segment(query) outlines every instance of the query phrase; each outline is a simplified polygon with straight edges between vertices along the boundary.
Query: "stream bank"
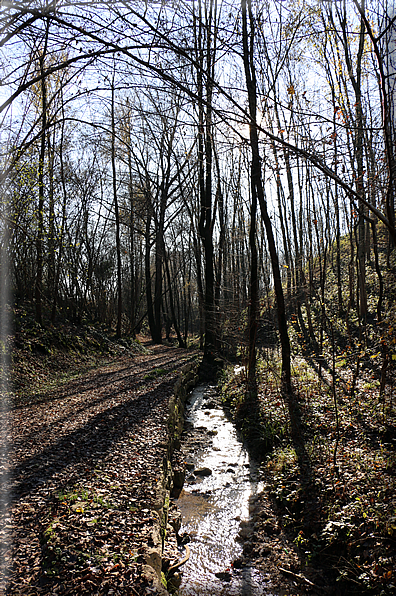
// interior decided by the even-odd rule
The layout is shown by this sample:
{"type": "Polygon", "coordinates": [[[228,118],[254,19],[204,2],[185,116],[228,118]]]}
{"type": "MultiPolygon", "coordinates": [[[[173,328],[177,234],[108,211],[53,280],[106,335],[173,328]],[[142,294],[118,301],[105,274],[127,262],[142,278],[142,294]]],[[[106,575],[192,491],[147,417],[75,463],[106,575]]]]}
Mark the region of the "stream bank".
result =
{"type": "Polygon", "coordinates": [[[253,520],[251,516],[257,496],[262,491],[262,485],[259,481],[257,464],[251,459],[234,426],[226,417],[215,386],[200,385],[193,390],[187,401],[185,430],[183,434],[182,449],[185,457],[187,473],[185,484],[177,501],[182,517],[181,537],[188,540],[191,556],[184,566],[181,584],[178,592],[179,596],[232,595],[270,596],[274,595],[269,576],[249,564],[250,538],[253,533],[253,520]]]}
{"type": "Polygon", "coordinates": [[[180,439],[184,423],[184,407],[188,394],[198,381],[198,372],[199,364],[195,362],[190,362],[183,366],[168,405],[168,439],[164,445],[165,451],[156,492],[155,502],[151,512],[155,520],[151,532],[150,541],[146,543],[142,556],[143,561],[142,576],[149,592],[158,596],[168,596],[168,589],[172,588],[171,584],[168,585],[166,574],[167,569],[178,562],[179,557],[177,536],[181,525],[181,517],[177,507],[170,499],[171,495],[180,492],[185,478],[185,468],[180,449],[181,445],[180,439]]]}
{"type": "MultiPolygon", "coordinates": [[[[317,586],[301,572],[301,560],[296,546],[284,530],[274,503],[270,498],[263,471],[250,455],[233,423],[226,416],[216,386],[207,384],[196,386],[188,396],[183,392],[182,399],[186,409],[184,429],[180,437],[180,420],[177,429],[177,436],[172,461],[173,487],[170,492],[168,516],[173,531],[169,532],[162,562],[163,576],[168,578],[167,589],[181,596],[274,596],[326,593],[317,591],[317,586]],[[167,575],[167,570],[185,557],[188,543],[187,561],[174,573],[167,575]],[[177,552],[176,533],[180,544],[177,552]]],[[[178,414],[184,409],[178,406],[178,414]]]]}
{"type": "Polygon", "coordinates": [[[269,493],[270,485],[264,481],[264,471],[248,452],[234,424],[226,415],[214,379],[197,386],[199,378],[198,363],[188,363],[183,369],[169,403],[168,438],[166,453],[163,462],[162,478],[158,488],[155,510],[157,521],[153,529],[151,545],[145,551],[145,576],[150,592],[162,596],[175,592],[180,596],[288,596],[307,594],[323,594],[306,575],[301,573],[301,559],[291,537],[286,534],[274,502],[269,493]]]}

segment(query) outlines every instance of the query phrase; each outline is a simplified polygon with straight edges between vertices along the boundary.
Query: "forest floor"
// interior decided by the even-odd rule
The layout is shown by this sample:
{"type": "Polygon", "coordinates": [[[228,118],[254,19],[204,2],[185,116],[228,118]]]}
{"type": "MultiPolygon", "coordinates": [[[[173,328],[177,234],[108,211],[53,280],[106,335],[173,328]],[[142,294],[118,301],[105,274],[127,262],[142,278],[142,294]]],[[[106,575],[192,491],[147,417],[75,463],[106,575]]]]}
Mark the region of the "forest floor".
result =
{"type": "Polygon", "coordinates": [[[86,355],[80,359],[53,349],[39,337],[32,342],[44,347],[32,351],[24,337],[17,333],[13,377],[15,390],[9,412],[8,475],[2,477],[2,502],[7,502],[7,513],[2,529],[2,573],[0,593],[16,595],[67,594],[146,594],[142,568],[144,546],[150,543],[150,533],[155,520],[152,512],[167,446],[168,404],[182,366],[198,356],[196,351],[178,349],[167,346],[143,346],[135,353],[114,344],[112,353],[86,355]]]}
{"type": "Polygon", "coordinates": [[[335,392],[330,367],[323,366],[319,377],[315,360],[297,356],[293,361],[293,383],[304,443],[293,447],[288,427],[288,410],[280,394],[278,375],[274,374],[279,362],[277,356],[264,350],[258,362],[258,400],[260,414],[247,424],[245,418],[238,419],[238,409],[243,402],[245,383],[242,367],[229,367],[223,378],[223,399],[261,460],[261,475],[266,487],[251,506],[252,524],[250,537],[244,548],[246,560],[265,571],[274,565],[290,581],[290,589],[284,594],[326,594],[334,596],[347,596],[367,594],[396,595],[396,408],[394,396],[395,370],[389,371],[387,387],[381,397],[379,390],[380,369],[367,354],[357,380],[353,381],[353,372],[344,358],[337,360],[335,392]]]}
{"type": "MultiPolygon", "coordinates": [[[[152,512],[167,442],[168,403],[182,365],[197,357],[197,351],[151,345],[146,341],[117,344],[98,331],[69,328],[15,332],[12,371],[13,395],[9,405],[8,450],[2,450],[2,493],[3,521],[1,541],[1,594],[37,596],[43,594],[117,594],[137,596],[149,593],[142,573],[143,551],[156,520],[152,512]]],[[[312,476],[309,482],[301,476],[296,455],[287,440],[280,441],[263,460],[262,471],[267,490],[251,503],[251,532],[245,540],[243,564],[252,564],[266,571],[278,595],[321,594],[394,594],[396,577],[395,425],[375,396],[378,387],[371,373],[359,380],[354,399],[339,398],[339,441],[336,470],[333,465],[336,431],[332,394],[325,390],[326,376],[319,384],[310,374],[306,363],[300,361],[294,375],[303,419],[311,423],[305,429],[312,476]]],[[[274,425],[274,433],[282,434],[274,413],[282,411],[278,392],[266,376],[266,367],[259,368],[262,408],[274,425]]],[[[243,376],[233,377],[226,388],[229,393],[243,391],[243,376]]]]}

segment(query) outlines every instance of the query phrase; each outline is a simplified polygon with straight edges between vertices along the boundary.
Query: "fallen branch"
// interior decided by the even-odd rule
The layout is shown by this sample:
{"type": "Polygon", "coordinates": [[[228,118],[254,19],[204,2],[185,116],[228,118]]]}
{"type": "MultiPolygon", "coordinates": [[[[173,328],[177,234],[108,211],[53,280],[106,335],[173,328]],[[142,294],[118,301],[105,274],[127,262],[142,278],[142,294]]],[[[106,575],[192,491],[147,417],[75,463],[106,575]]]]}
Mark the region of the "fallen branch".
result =
{"type": "Polygon", "coordinates": [[[279,566],[278,569],[282,572],[294,578],[295,579],[314,587],[317,587],[314,583],[309,580],[304,576],[300,574],[297,574],[289,570],[283,568],[279,566]]]}
{"type": "Polygon", "coordinates": [[[170,572],[171,573],[173,574],[177,569],[183,565],[189,560],[190,556],[190,550],[187,544],[185,547],[186,553],[185,557],[179,562],[169,568],[167,573],[169,577],[170,572]]]}

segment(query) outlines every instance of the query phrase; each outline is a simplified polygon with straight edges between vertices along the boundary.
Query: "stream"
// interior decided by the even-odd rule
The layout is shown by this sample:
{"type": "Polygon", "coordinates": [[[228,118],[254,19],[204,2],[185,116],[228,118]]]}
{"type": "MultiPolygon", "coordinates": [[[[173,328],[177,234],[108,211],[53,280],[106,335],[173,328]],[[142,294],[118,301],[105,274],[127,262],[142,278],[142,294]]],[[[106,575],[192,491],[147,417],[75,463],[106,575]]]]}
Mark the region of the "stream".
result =
{"type": "Polygon", "coordinates": [[[225,416],[214,387],[200,385],[194,389],[186,405],[186,460],[188,470],[183,490],[177,502],[183,521],[180,533],[189,535],[190,558],[183,568],[183,579],[178,592],[179,596],[273,596],[270,583],[262,572],[246,565],[243,559],[243,546],[249,536],[249,499],[262,490],[262,485],[258,480],[257,468],[242,443],[233,424],[225,416]]]}

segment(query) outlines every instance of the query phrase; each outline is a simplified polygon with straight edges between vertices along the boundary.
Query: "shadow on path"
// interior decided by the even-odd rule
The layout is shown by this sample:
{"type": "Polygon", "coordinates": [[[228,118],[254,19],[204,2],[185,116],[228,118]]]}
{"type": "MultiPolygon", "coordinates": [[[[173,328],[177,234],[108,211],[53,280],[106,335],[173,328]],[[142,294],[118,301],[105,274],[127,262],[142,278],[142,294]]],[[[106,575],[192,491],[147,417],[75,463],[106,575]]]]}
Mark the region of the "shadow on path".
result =
{"type": "MultiPolygon", "coordinates": [[[[22,496],[31,492],[67,467],[82,463],[89,467],[95,460],[103,457],[124,434],[143,422],[153,408],[158,408],[168,398],[174,383],[173,379],[169,381],[165,381],[152,390],[138,396],[128,399],[116,406],[103,411],[92,417],[86,424],[54,441],[40,452],[17,465],[8,472],[11,479],[11,501],[15,501],[22,496]]],[[[7,488],[7,482],[0,476],[1,487],[0,499],[4,497],[3,493],[7,488]]],[[[54,427],[52,434],[56,432],[54,427]]]]}
{"type": "Polygon", "coordinates": [[[0,476],[0,501],[7,498],[13,503],[22,496],[31,493],[38,487],[45,484],[68,468],[84,466],[88,468],[111,452],[113,446],[128,433],[136,431],[147,420],[160,417],[172,392],[175,381],[174,371],[179,369],[184,360],[190,360],[188,352],[181,354],[180,350],[158,347],[153,355],[139,357],[129,364],[124,361],[108,365],[111,369],[88,373],[88,377],[75,379],[55,392],[49,391],[32,404],[14,407],[15,437],[10,461],[18,462],[0,476]],[[145,374],[158,367],[167,371],[168,377],[153,379],[144,379],[145,374]]]}

